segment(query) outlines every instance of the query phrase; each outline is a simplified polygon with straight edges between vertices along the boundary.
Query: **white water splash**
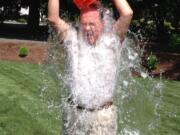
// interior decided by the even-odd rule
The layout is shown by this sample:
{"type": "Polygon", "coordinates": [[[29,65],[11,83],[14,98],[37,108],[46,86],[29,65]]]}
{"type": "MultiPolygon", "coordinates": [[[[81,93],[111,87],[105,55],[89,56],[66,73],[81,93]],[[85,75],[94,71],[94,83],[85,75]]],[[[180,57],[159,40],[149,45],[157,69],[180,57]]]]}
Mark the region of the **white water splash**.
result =
{"type": "Polygon", "coordinates": [[[128,129],[129,128],[124,128],[119,135],[140,135],[140,134],[138,130],[128,129]]]}
{"type": "MultiPolygon", "coordinates": [[[[101,38],[97,41],[96,46],[92,46],[86,43],[83,39],[80,32],[79,34],[73,28],[69,33],[63,45],[56,41],[55,40],[57,46],[54,46],[56,54],[57,54],[57,48],[60,46],[65,48],[62,49],[66,50],[65,61],[66,61],[65,68],[65,76],[54,68],[52,69],[56,72],[57,78],[65,83],[65,93],[71,94],[64,98],[63,96],[63,100],[67,101],[70,96],[75,104],[75,106],[78,105],[88,108],[97,108],[105,102],[111,100],[113,97],[117,103],[120,118],[121,119],[117,121],[126,127],[120,129],[120,135],[140,135],[141,132],[144,135],[139,129],[132,127],[139,122],[136,120],[132,120],[131,118],[134,112],[139,112],[133,107],[127,111],[123,112],[125,109],[123,105],[129,102],[132,102],[133,99],[139,95],[145,94],[145,97],[152,98],[143,90],[149,86],[142,86],[132,75],[131,70],[134,69],[139,72],[141,77],[145,79],[149,78],[148,74],[141,68],[139,54],[135,49],[136,45],[135,41],[131,39],[127,39],[120,45],[119,39],[116,35],[112,33],[112,24],[114,23],[114,19],[112,17],[112,12],[107,10],[104,15],[105,27],[105,31],[101,38]],[[121,117],[125,115],[124,119],[121,117]],[[132,123],[131,127],[129,123],[132,123]],[[127,125],[130,128],[126,128],[127,125]]],[[[73,127],[77,129],[78,135],[83,135],[86,129],[87,132],[89,127],[78,128],[78,121],[88,122],[91,118],[87,116],[87,110],[80,115],[79,114],[76,123],[75,121],[73,127]]],[[[80,114],[76,109],[72,110],[72,105],[69,114],[71,114],[68,119],[66,125],[67,126],[71,123],[70,120],[76,113],[80,114]]],[[[153,89],[157,90],[161,89],[161,85],[154,84],[153,89]]],[[[56,55],[52,55],[52,59],[58,59],[59,53],[56,57],[56,55]]],[[[142,125],[148,128],[148,126],[154,122],[149,121],[150,124],[142,125]]]]}

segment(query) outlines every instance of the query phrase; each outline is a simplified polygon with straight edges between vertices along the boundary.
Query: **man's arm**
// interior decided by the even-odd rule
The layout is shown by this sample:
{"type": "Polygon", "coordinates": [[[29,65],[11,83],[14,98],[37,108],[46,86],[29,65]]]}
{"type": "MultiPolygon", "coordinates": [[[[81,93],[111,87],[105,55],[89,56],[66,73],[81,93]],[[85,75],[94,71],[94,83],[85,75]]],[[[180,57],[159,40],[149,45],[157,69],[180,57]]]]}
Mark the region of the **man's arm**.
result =
{"type": "Polygon", "coordinates": [[[131,8],[126,0],[114,0],[115,5],[120,15],[120,16],[114,26],[115,31],[117,32],[121,39],[121,43],[123,41],[125,37],[129,27],[133,14],[133,12],[131,8]]]}
{"type": "Polygon", "coordinates": [[[60,0],[49,0],[48,3],[48,20],[50,23],[55,29],[58,34],[60,34],[60,36],[64,36],[59,38],[64,38],[66,36],[66,32],[70,27],[65,21],[60,18],[59,13],[60,4],[59,3],[60,0]]]}

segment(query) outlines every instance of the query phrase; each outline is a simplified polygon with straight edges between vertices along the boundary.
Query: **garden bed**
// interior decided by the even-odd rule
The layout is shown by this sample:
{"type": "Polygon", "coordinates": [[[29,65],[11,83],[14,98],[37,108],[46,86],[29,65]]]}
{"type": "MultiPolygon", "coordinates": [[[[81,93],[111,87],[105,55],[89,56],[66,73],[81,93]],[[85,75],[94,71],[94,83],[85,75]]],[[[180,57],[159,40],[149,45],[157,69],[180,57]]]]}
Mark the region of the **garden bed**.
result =
{"type": "MultiPolygon", "coordinates": [[[[41,64],[45,62],[47,60],[48,48],[47,42],[32,41],[22,40],[14,40],[0,39],[0,60],[18,61],[28,63],[41,64]],[[21,46],[27,46],[27,47],[29,50],[28,56],[24,57],[20,57],[19,54],[19,50],[21,46]]],[[[156,70],[151,71],[151,73],[150,74],[156,77],[159,77],[160,73],[162,74],[162,78],[174,80],[180,80],[180,54],[176,53],[159,52],[155,52],[157,53],[153,53],[157,56],[158,60],[158,66],[156,70]]]]}
{"type": "Polygon", "coordinates": [[[21,40],[14,40],[0,39],[0,60],[17,61],[28,63],[40,64],[44,63],[47,58],[47,49],[48,47],[46,42],[33,41],[21,40]],[[28,48],[28,55],[25,57],[21,57],[19,56],[19,52],[21,47],[25,47],[28,48]]]}
{"type": "Polygon", "coordinates": [[[160,52],[156,53],[153,53],[157,56],[158,60],[158,64],[157,69],[152,71],[152,74],[155,76],[159,76],[161,72],[163,78],[167,79],[176,80],[180,80],[180,54],[176,53],[160,52]]]}

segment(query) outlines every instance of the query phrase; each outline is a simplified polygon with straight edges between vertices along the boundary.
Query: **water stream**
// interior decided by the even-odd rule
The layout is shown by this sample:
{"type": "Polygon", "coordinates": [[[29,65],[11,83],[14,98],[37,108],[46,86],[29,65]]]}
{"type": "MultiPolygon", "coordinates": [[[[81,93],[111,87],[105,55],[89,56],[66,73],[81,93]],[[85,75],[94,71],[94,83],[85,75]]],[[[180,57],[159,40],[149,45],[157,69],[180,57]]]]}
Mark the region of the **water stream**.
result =
{"type": "MultiPolygon", "coordinates": [[[[58,90],[61,95],[61,102],[59,99],[56,103],[52,102],[49,104],[53,107],[59,108],[60,113],[63,113],[63,104],[66,103],[69,97],[74,97],[76,103],[90,108],[95,106],[96,107],[104,97],[110,98],[113,96],[114,102],[118,109],[118,135],[151,135],[156,134],[160,123],[160,112],[162,101],[162,94],[164,85],[161,79],[154,79],[150,77],[144,68],[142,68],[140,56],[143,51],[139,47],[135,37],[131,32],[130,35],[122,45],[114,35],[109,33],[112,29],[112,24],[114,21],[110,12],[106,10],[104,18],[106,27],[104,34],[96,47],[87,46],[85,42],[80,37],[81,48],[80,57],[76,57],[76,51],[73,51],[66,46],[76,43],[76,33],[71,33],[68,38],[73,42],[68,42],[64,45],[60,40],[59,42],[57,35],[51,31],[51,35],[49,38],[50,49],[49,47],[49,58],[46,65],[45,72],[52,74],[59,85],[59,89],[58,90]],[[107,44],[111,44],[115,55],[106,57],[103,57],[105,52],[104,45],[107,44]],[[132,69],[139,73],[141,77],[136,77],[132,75],[132,69]],[[113,88],[114,88],[113,94],[108,92],[113,88]],[[80,65],[77,69],[76,67],[79,60],[80,65]],[[79,95],[83,95],[82,97],[78,97],[79,95]],[[83,103],[79,102],[79,98],[83,103]],[[95,65],[92,61],[97,63],[95,65]],[[82,92],[84,88],[86,91],[82,92]],[[102,54],[100,56],[96,54],[102,54]],[[92,91],[93,89],[97,91],[92,91]]],[[[42,90],[42,95],[45,90],[46,86],[42,90]]],[[[80,130],[78,135],[83,135],[80,130]]],[[[61,121],[64,117],[60,117],[61,121]]]]}

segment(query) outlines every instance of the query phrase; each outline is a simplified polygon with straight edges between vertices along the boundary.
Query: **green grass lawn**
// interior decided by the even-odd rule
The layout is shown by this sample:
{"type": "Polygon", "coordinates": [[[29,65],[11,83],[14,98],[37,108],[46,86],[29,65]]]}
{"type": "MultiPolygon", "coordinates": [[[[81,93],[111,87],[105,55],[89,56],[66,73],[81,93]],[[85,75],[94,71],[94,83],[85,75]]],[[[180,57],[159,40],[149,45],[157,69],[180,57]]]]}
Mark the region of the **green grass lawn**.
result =
{"type": "Polygon", "coordinates": [[[53,109],[48,109],[49,102],[58,99],[57,88],[57,84],[50,75],[43,75],[43,71],[42,67],[38,65],[26,64],[11,62],[2,62],[1,60],[0,65],[0,122],[0,135],[59,135],[61,128],[61,122],[59,118],[60,114],[59,115],[59,110],[53,109]],[[42,97],[42,90],[46,82],[46,92],[43,92],[44,95],[42,97]],[[50,99],[53,97],[55,99],[50,99]]]}
{"type": "Polygon", "coordinates": [[[158,135],[179,135],[180,133],[180,99],[180,81],[164,81],[165,87],[163,91],[162,98],[162,104],[160,110],[160,115],[161,120],[159,130],[159,132],[162,133],[158,135]]]}
{"type": "MultiPolygon", "coordinates": [[[[0,61],[0,135],[61,135],[62,127],[62,122],[60,102],[61,93],[60,92],[61,84],[55,80],[55,77],[44,69],[41,65],[25,64],[13,62],[0,61]]],[[[180,82],[176,81],[163,81],[164,88],[160,96],[157,96],[157,101],[160,97],[161,99],[160,107],[159,111],[160,121],[156,132],[150,135],[176,135],[180,134],[180,128],[179,130],[180,120],[180,82]]],[[[148,125],[144,122],[149,122],[154,113],[150,103],[147,94],[143,92],[150,83],[145,79],[140,78],[136,80],[145,87],[145,89],[139,88],[141,94],[138,94],[138,96],[131,98],[128,102],[124,104],[126,106],[122,108],[125,112],[134,108],[134,113],[126,115],[130,122],[130,123],[127,122],[123,125],[119,125],[122,127],[127,125],[126,124],[130,126],[133,125],[132,121],[137,121],[134,127],[140,129],[142,128],[143,135],[149,135],[145,133],[145,129],[143,125],[148,125]]],[[[151,101],[154,98],[150,98],[151,101]]]]}

